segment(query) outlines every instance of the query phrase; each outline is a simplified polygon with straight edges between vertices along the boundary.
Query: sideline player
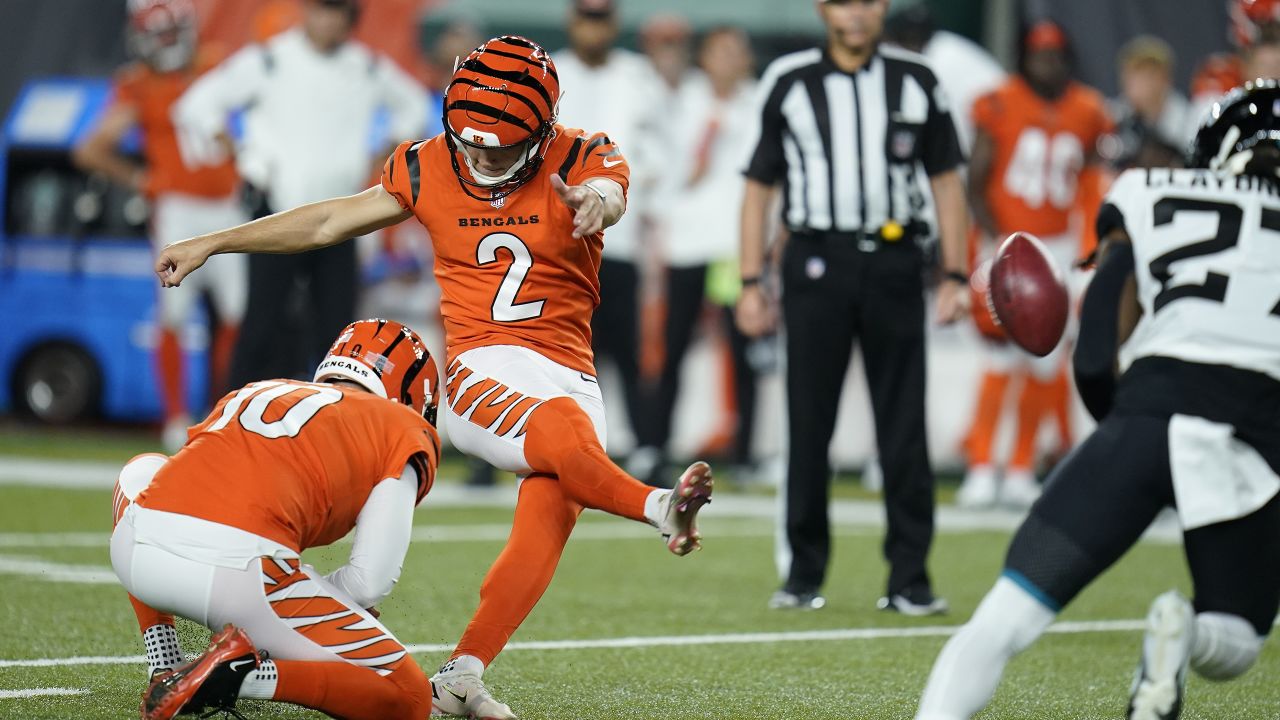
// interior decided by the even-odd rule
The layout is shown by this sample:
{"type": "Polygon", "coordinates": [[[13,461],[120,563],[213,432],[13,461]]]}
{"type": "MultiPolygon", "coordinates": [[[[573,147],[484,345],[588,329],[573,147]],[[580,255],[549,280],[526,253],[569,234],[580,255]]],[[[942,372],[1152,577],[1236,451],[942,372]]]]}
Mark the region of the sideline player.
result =
{"type": "MultiPolygon", "coordinates": [[[[1099,201],[1100,168],[1096,151],[1097,141],[1112,127],[1101,94],[1071,78],[1071,61],[1067,38],[1058,26],[1048,21],[1035,24],[1024,36],[1020,71],[1000,87],[973,103],[975,137],[967,191],[982,233],[997,243],[1015,231],[1027,231],[1041,238],[1064,270],[1070,271],[1093,247],[1091,233],[1073,232],[1073,220],[1081,207],[1096,208],[1099,201]]],[[[968,442],[969,468],[956,499],[961,506],[980,507],[1000,502],[1026,508],[1041,492],[1033,471],[1036,440],[1043,417],[1054,414],[1062,453],[1071,447],[1069,387],[1066,378],[1067,339],[1045,358],[1036,358],[1003,339],[985,344],[986,364],[968,442]],[[1017,439],[1002,482],[998,482],[993,447],[1008,385],[1015,374],[1023,376],[1017,410],[1017,439]]],[[[980,330],[986,317],[975,313],[980,330]]]]}
{"type": "Polygon", "coordinates": [[[444,423],[458,449],[522,476],[511,536],[480,588],[480,606],[451,657],[435,677],[443,712],[489,718],[516,717],[486,691],[480,677],[545,591],[580,511],[586,506],[656,526],[673,554],[684,555],[700,546],[694,517],[711,496],[711,470],[705,462],[691,464],[671,491],[651,489],[623,472],[604,454],[605,413],[592,362],[590,320],[600,297],[598,277],[604,230],[623,216],[628,178],[626,161],[608,137],[558,125],[554,118],[560,91],[554,64],[542,47],[522,37],[504,36],[488,40],[459,63],[445,94],[444,133],[426,141],[402,143],[387,161],[381,184],[360,194],[307,205],[238,227],[177,243],[162,254],[155,267],[165,285],[176,285],[212,254],[228,252],[303,252],[417,217],[431,234],[447,344],[444,423]]]}
{"type": "Polygon", "coordinates": [[[1130,169],[1115,182],[1099,214],[1100,265],[1085,298],[1074,370],[1082,398],[1101,425],[1055,472],[1010,545],[1003,574],[964,627],[944,647],[929,678],[916,720],[967,720],[990,702],[1008,659],[1030,645],[1077,594],[1128,550],[1166,505],[1178,509],[1195,596],[1192,604],[1171,590],[1153,602],[1127,717],[1131,720],[1171,720],[1179,716],[1187,666],[1206,678],[1221,680],[1239,676],[1254,663],[1280,606],[1280,389],[1280,113],[1280,84],[1261,80],[1227,95],[1196,136],[1189,169],[1130,169]],[[1115,378],[1117,341],[1123,374],[1115,378]]]}
{"type": "Polygon", "coordinates": [[[374,606],[389,594],[399,576],[412,531],[414,509],[432,486],[440,446],[434,425],[439,377],[433,360],[416,334],[395,321],[363,320],[346,327],[309,383],[286,380],[255,382],[223,397],[205,421],[191,429],[189,442],[172,458],[151,454],[137,457],[123,468],[116,498],[119,518],[111,539],[111,564],[130,596],[144,632],[153,678],[141,704],[143,720],[165,720],[180,712],[231,711],[238,697],[294,703],[351,720],[397,718],[421,720],[431,711],[431,685],[422,670],[378,618],[374,606]],[[217,630],[205,654],[184,666],[169,612],[217,630]],[[349,563],[325,576],[300,561],[301,551],[335,542],[355,530],[349,563]],[[144,487],[131,504],[121,496],[144,487]]]}
{"type": "MultiPolygon", "coordinates": [[[[73,150],[75,164],[149,197],[152,208],[150,234],[156,252],[178,240],[243,222],[246,218],[237,197],[238,177],[229,156],[217,163],[191,168],[183,162],[171,114],[172,107],[196,78],[215,64],[209,52],[196,52],[196,11],[189,0],[130,0],[129,45],[140,61],[124,67],[115,78],[112,101],[96,128],[73,150]],[[140,130],[145,165],[139,166],[118,152],[119,142],[135,129],[140,130]]],[[[156,363],[164,412],[162,439],[166,452],[176,452],[185,441],[190,419],[180,335],[202,293],[210,297],[216,316],[216,327],[211,327],[211,398],[225,392],[226,375],[247,298],[247,265],[244,257],[228,256],[211,262],[210,272],[178,292],[162,292],[158,297],[156,363]]]]}

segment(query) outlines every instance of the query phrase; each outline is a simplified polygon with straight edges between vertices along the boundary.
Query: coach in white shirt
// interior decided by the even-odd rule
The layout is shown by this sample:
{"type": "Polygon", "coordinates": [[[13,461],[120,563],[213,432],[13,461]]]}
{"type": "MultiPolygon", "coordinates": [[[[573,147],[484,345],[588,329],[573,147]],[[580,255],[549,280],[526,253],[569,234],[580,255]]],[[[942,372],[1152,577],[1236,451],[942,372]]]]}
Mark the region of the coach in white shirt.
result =
{"type": "MultiPolygon", "coordinates": [[[[744,187],[741,171],[749,159],[759,117],[754,100],[753,58],[747,34],[738,28],[725,26],[709,29],[701,39],[698,55],[699,71],[688,73],[676,91],[674,105],[661,124],[667,163],[656,187],[652,217],[666,269],[667,320],[664,326],[664,362],[659,380],[651,392],[645,394],[646,408],[639,435],[641,447],[634,457],[637,467],[645,461],[664,465],[674,409],[679,396],[681,368],[708,295],[708,272],[713,264],[732,260],[735,274],[740,220],[734,209],[741,206],[744,187]]],[[[736,331],[731,311],[724,314],[734,356],[736,403],[739,415],[732,461],[741,467],[750,463],[750,443],[755,397],[755,377],[745,359],[746,338],[736,331]]]]}
{"type": "Polygon", "coordinates": [[[646,57],[614,46],[618,33],[615,3],[611,0],[574,0],[568,24],[570,47],[552,54],[563,91],[559,105],[558,120],[567,126],[605,133],[625,152],[631,171],[627,214],[605,233],[602,265],[600,269],[601,301],[592,322],[593,346],[598,362],[601,356],[612,357],[621,377],[628,415],[633,432],[639,427],[638,388],[639,328],[637,259],[649,192],[660,161],[652,147],[657,121],[669,96],[646,57]]]}
{"type": "MultiPolygon", "coordinates": [[[[261,216],[330,197],[358,192],[369,185],[382,150],[402,139],[422,136],[426,125],[427,91],[386,57],[349,38],[360,13],[360,0],[305,0],[302,24],[259,44],[247,46],[193,84],[174,109],[174,117],[189,163],[220,153],[231,112],[243,111],[243,135],[235,149],[237,167],[244,182],[251,213],[261,216]],[[380,109],[388,111],[384,137],[374,136],[380,109]]],[[[358,265],[353,242],[301,255],[250,255],[250,297],[229,379],[233,387],[266,377],[290,377],[322,357],[330,339],[354,318],[358,265]],[[288,317],[291,295],[299,281],[308,281],[304,324],[288,317]],[[280,330],[298,326],[310,330],[300,342],[280,330]]]]}

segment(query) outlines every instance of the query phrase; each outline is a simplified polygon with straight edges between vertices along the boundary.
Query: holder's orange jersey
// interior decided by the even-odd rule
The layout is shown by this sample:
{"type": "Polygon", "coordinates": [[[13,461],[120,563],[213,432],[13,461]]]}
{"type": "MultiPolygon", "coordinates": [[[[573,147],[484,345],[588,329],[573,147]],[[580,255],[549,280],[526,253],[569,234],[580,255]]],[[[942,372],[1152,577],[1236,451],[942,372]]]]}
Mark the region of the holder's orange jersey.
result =
{"type": "Polygon", "coordinates": [[[1047,100],[1036,94],[1021,77],[1013,77],[1000,87],[978,99],[973,106],[974,124],[993,139],[993,163],[985,194],[985,200],[1001,232],[1025,231],[1044,237],[1059,236],[1069,229],[1071,215],[1077,206],[1081,172],[1094,156],[1098,140],[1113,128],[1101,94],[1079,83],[1072,82],[1061,96],[1053,100],[1047,100]]]}
{"type": "Polygon", "coordinates": [[[239,528],[298,551],[331,543],[350,533],[372,489],[385,478],[399,477],[410,464],[418,474],[421,496],[430,488],[438,461],[439,441],[435,428],[412,409],[363,391],[329,384],[278,380],[253,383],[222,398],[205,421],[189,430],[189,443],[164,465],[136,501],[141,507],[191,516],[239,528]]]}
{"type": "Polygon", "coordinates": [[[183,162],[174,125],[170,113],[173,105],[201,73],[214,65],[202,58],[197,64],[197,70],[158,73],[143,63],[134,63],[123,68],[115,77],[113,103],[133,107],[141,131],[143,152],[147,168],[147,194],[153,196],[160,193],[173,192],[203,197],[220,198],[230,195],[237,186],[238,176],[231,159],[217,165],[190,168],[183,162]]]}
{"type": "Polygon", "coordinates": [[[598,275],[603,245],[603,232],[582,238],[572,238],[574,211],[567,207],[550,187],[550,175],[558,172],[570,186],[596,177],[609,178],[628,190],[629,168],[617,147],[605,136],[557,125],[538,175],[504,199],[492,202],[473,199],[462,189],[454,172],[444,134],[426,141],[401,143],[384,166],[381,185],[426,227],[434,244],[435,276],[442,292],[441,309],[446,335],[447,361],[474,347],[505,344],[527,347],[566,367],[594,375],[590,322],[600,298],[598,275]]]}

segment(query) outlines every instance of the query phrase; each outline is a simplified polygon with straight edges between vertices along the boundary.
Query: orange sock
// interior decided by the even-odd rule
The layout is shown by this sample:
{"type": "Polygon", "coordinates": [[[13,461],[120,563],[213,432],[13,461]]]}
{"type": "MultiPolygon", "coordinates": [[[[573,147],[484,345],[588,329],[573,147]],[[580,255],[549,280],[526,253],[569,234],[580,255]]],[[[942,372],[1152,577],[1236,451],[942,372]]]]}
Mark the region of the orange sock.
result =
{"type": "Polygon", "coordinates": [[[210,398],[213,403],[231,389],[227,385],[232,354],[238,337],[238,325],[223,324],[218,326],[214,334],[210,357],[210,398]]]}
{"type": "Polygon", "coordinates": [[[488,572],[480,589],[480,604],[451,657],[471,654],[487,666],[499,654],[517,628],[543,595],[553,576],[564,547],[582,509],[581,505],[566,497],[563,484],[555,477],[544,474],[531,474],[522,481],[510,535],[504,548],[488,572]]]}
{"type": "Polygon", "coordinates": [[[1053,381],[1041,381],[1029,373],[1025,378],[1018,405],[1018,424],[1014,450],[1009,463],[1010,470],[1029,471],[1033,468],[1037,436],[1042,420],[1049,412],[1053,393],[1053,381]]]}
{"type": "Polygon", "coordinates": [[[412,658],[406,656],[390,674],[382,676],[369,668],[343,662],[326,662],[281,660],[275,661],[278,677],[274,700],[291,703],[314,709],[344,720],[425,720],[430,715],[432,693],[429,681],[421,669],[412,658]]]}
{"type": "Polygon", "coordinates": [[[164,415],[166,421],[186,414],[185,385],[183,374],[183,358],[176,332],[170,329],[161,329],[156,355],[164,415]]]}
{"type": "Polygon", "coordinates": [[[525,455],[530,467],[537,472],[555,475],[563,486],[565,495],[580,505],[639,521],[645,521],[645,501],[654,489],[633,478],[611,461],[598,440],[590,418],[570,397],[558,397],[544,402],[533,411],[528,421],[525,442],[525,455]]]}
{"type": "Polygon", "coordinates": [[[989,465],[992,461],[994,439],[998,428],[1005,395],[1011,378],[1009,374],[988,370],[983,375],[973,419],[967,442],[970,465],[989,465]]]}

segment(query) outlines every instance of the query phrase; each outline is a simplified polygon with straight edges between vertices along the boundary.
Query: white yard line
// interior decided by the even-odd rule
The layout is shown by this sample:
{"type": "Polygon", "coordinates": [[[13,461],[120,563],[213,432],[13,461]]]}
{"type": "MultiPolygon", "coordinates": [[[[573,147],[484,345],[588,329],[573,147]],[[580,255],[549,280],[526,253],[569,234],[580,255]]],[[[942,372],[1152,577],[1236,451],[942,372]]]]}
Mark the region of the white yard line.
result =
{"type": "MultiPolygon", "coordinates": [[[[597,649],[630,649],[660,647],[749,644],[773,644],[793,642],[854,641],[930,637],[947,637],[955,633],[961,626],[923,626],[899,628],[859,628],[784,632],[736,633],[678,636],[646,636],[594,639],[527,641],[511,642],[503,651],[551,651],[597,649]]],[[[89,656],[16,660],[0,660],[0,669],[16,668],[60,667],[83,665],[124,665],[143,664],[146,657],[139,655],[127,656],[89,656]]],[[[1056,623],[1046,631],[1052,634],[1138,632],[1145,628],[1143,620],[1107,620],[1056,623]]],[[[454,648],[453,644],[408,644],[406,649],[415,654],[448,652],[454,648]]]]}
{"type": "Polygon", "coordinates": [[[75,688],[31,688],[33,689],[13,690],[0,690],[0,699],[23,699],[35,697],[56,696],[71,696],[88,694],[90,690],[75,688]]]}
{"type": "Polygon", "coordinates": [[[0,574],[21,575],[52,582],[91,584],[118,584],[117,578],[111,568],[102,565],[70,564],[51,562],[36,558],[0,555],[0,574]]]}

